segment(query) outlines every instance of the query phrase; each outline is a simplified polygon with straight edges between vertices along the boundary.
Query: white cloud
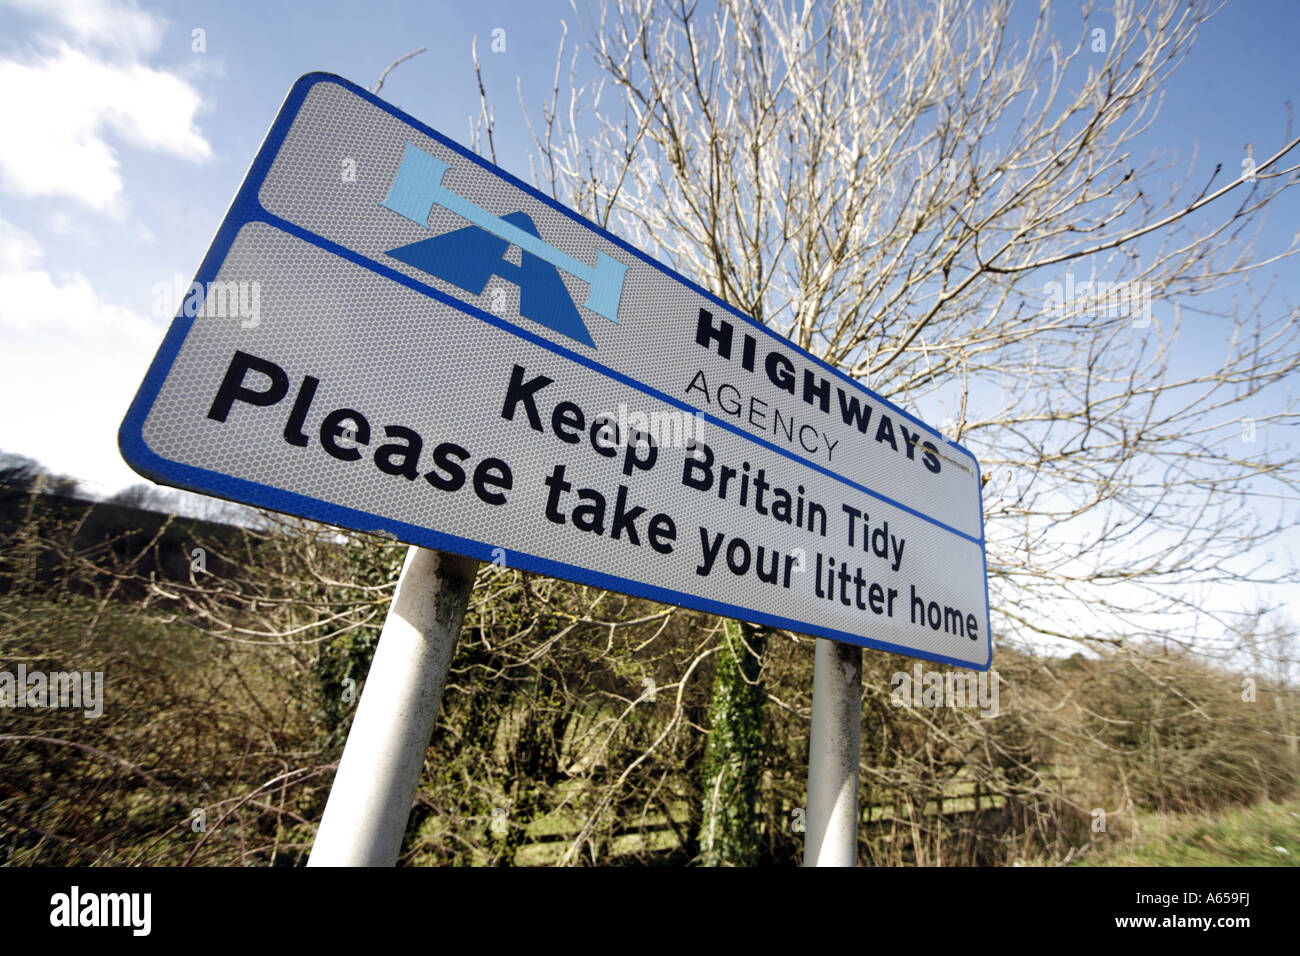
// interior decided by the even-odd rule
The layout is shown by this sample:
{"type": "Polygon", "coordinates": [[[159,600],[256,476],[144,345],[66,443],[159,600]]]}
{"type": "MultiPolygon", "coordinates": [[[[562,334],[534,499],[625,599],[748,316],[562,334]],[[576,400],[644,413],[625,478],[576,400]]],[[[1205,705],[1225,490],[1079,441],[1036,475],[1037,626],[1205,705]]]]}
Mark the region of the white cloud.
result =
{"type": "Polygon", "coordinates": [[[116,431],[162,337],[165,326],[101,298],[81,272],[57,275],[44,268],[42,247],[32,235],[0,219],[0,336],[7,360],[0,381],[0,449],[33,457],[52,470],[88,479],[110,490],[138,480],[123,462],[116,448],[116,431]]]}
{"type": "MultiPolygon", "coordinates": [[[[118,150],[124,146],[198,162],[210,158],[213,150],[195,121],[204,103],[198,89],[175,69],[155,68],[147,59],[159,51],[164,38],[164,22],[131,0],[0,0],[27,17],[27,34],[0,56],[0,122],[4,145],[0,152],[0,189],[16,197],[69,199],[96,213],[122,218],[127,210],[127,193],[118,150]]],[[[67,272],[48,262],[40,242],[26,231],[0,219],[0,340],[6,361],[0,383],[0,449],[32,456],[54,471],[90,480],[98,491],[110,491],[139,480],[123,463],[115,443],[118,426],[164,333],[165,323],[106,300],[96,289],[94,263],[83,257],[67,272]]],[[[52,234],[94,241],[81,216],[46,205],[32,219],[47,222],[52,234]]],[[[135,241],[153,241],[147,227],[122,225],[135,241]]]]}
{"type": "Polygon", "coordinates": [[[51,22],[64,35],[71,35],[78,45],[99,47],[111,52],[120,51],[130,56],[139,56],[157,51],[162,39],[163,23],[155,16],[140,9],[135,0],[4,0],[5,5],[51,22]]]}
{"type": "Polygon", "coordinates": [[[32,235],[0,219],[0,274],[8,274],[33,268],[41,260],[43,253],[40,244],[32,235]]]}
{"type": "Polygon", "coordinates": [[[50,216],[49,223],[50,231],[55,235],[72,238],[88,245],[99,245],[99,238],[89,227],[85,222],[62,211],[57,211],[50,216]]]}
{"type": "Polygon", "coordinates": [[[44,52],[0,60],[0,126],[5,132],[5,148],[0,153],[0,182],[8,192],[25,197],[69,197],[103,214],[120,217],[125,213],[124,185],[117,153],[106,136],[113,135],[132,146],[195,161],[208,160],[213,150],[195,121],[203,103],[200,92],[184,78],[142,63],[139,58],[157,49],[162,37],[162,23],[132,3],[81,0],[48,5],[42,0],[7,0],[9,5],[41,16],[61,31],[61,39],[44,38],[44,52]]]}

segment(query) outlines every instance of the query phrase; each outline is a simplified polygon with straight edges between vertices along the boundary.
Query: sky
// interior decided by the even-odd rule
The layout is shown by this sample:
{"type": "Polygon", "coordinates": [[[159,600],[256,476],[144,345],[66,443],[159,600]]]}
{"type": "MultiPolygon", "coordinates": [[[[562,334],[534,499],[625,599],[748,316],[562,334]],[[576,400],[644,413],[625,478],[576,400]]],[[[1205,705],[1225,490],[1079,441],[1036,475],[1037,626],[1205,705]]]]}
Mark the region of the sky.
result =
{"type": "MultiPolygon", "coordinates": [[[[383,91],[390,101],[462,142],[479,104],[470,55],[473,38],[480,35],[487,76],[514,102],[514,76],[548,89],[567,2],[528,2],[526,17],[507,3],[399,4],[176,3],[156,6],[111,0],[6,0],[0,4],[0,130],[0,329],[8,371],[0,385],[0,451],[33,457],[51,470],[77,477],[90,492],[106,494],[141,480],[120,460],[115,432],[172,316],[172,299],[159,289],[188,284],[287,91],[299,75],[318,70],[336,73],[371,88],[392,60],[423,45],[429,49],[390,74],[383,91]],[[505,29],[505,53],[488,53],[493,29],[505,29]]],[[[502,157],[523,154],[505,129],[502,157]]]]}
{"type": "MultiPolygon", "coordinates": [[[[132,0],[0,0],[0,288],[0,334],[7,373],[0,377],[0,451],[25,455],[103,495],[141,481],[120,459],[116,430],[173,314],[175,286],[188,284],[281,102],[297,76],[321,69],[370,88],[392,60],[421,46],[428,50],[392,71],[380,95],[427,124],[464,143],[480,107],[470,51],[476,36],[485,82],[496,106],[498,164],[528,180],[529,137],[515,92],[517,82],[534,112],[552,88],[556,49],[567,21],[570,49],[582,33],[568,0],[405,3],[139,2],[132,0]]],[[[1295,50],[1300,34],[1300,4],[1292,0],[1236,0],[1205,26],[1190,58],[1175,75],[1148,144],[1179,172],[1192,169],[1191,182],[1204,182],[1217,163],[1237,171],[1250,142],[1258,159],[1284,138],[1288,102],[1300,102],[1295,50]]],[[[1300,204],[1291,198],[1271,213],[1261,237],[1262,248],[1286,245],[1300,222],[1300,204]]],[[[1072,4],[1058,3],[1059,31],[1109,24],[1103,4],[1086,25],[1072,4]]],[[[1190,349],[1221,349],[1227,330],[1210,322],[1190,329],[1190,349]]],[[[1300,279],[1279,268],[1273,302],[1293,306],[1300,294],[1300,279]]],[[[593,76],[589,61],[579,53],[579,79],[593,76]]],[[[1290,445],[1292,436],[1272,433],[1259,440],[1290,445]]],[[[1033,4],[1017,13],[1028,23],[1033,4]]]]}

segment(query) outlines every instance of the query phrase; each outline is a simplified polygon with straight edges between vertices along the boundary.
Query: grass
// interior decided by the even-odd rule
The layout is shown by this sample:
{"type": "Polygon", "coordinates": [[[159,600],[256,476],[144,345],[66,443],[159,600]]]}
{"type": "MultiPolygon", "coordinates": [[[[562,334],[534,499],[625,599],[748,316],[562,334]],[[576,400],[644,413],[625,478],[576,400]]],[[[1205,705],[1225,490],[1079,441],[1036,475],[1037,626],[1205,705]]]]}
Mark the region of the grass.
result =
{"type": "Polygon", "coordinates": [[[1212,817],[1186,814],[1163,814],[1145,811],[1139,812],[1134,835],[1103,849],[1099,846],[1076,865],[1150,867],[1167,866],[1300,866],[1300,799],[1279,803],[1261,803],[1252,807],[1228,809],[1212,817]]]}

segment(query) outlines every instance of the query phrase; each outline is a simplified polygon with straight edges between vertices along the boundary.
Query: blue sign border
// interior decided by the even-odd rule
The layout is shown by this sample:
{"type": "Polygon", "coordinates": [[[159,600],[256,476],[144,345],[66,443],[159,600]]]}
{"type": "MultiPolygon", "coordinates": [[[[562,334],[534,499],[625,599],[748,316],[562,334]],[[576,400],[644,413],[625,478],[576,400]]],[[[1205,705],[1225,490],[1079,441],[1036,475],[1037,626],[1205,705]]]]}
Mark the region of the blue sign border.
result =
{"type": "MultiPolygon", "coordinates": [[[[271,214],[261,205],[258,193],[310,89],[322,81],[339,85],[681,283],[788,350],[798,354],[971,459],[981,500],[980,535],[977,539],[706,413],[710,422],[979,545],[984,569],[986,621],[990,622],[981,475],[976,457],[915,417],[646,254],[350,81],[330,73],[315,72],[299,77],[286,98],[194,278],[205,287],[215,279],[240,229],[250,222],[262,222],[641,391],[692,413],[697,409],[525,329],[271,214]]],[[[143,425],[195,319],[181,309],[173,320],[118,432],[119,449],[129,466],[152,480],[333,525],[391,535],[407,543],[466,555],[490,563],[500,545],[472,540],[338,505],[263,484],[176,462],[156,454],[143,439],[143,425]]],[[[987,660],[980,664],[786,618],[505,548],[508,566],[660,602],[880,650],[981,671],[989,670],[992,660],[992,635],[986,635],[987,660]]]]}

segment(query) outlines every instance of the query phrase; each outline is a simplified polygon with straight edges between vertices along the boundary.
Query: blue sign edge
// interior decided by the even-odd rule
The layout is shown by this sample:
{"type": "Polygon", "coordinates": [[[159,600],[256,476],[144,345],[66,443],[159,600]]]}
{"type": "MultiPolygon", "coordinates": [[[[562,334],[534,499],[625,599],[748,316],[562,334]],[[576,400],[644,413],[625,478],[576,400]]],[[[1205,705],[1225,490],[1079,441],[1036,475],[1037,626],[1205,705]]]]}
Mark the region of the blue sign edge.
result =
{"type": "MultiPolygon", "coordinates": [[[[933,428],[655,259],[347,79],[320,70],[303,75],[293,84],[246,174],[193,280],[205,285],[215,279],[241,227],[256,220],[281,228],[293,225],[269,213],[261,204],[258,193],[310,89],[321,82],[332,82],[362,98],[686,286],[745,323],[943,441],[972,461],[980,500],[980,540],[988,634],[983,642],[988,654],[981,664],[770,614],[504,548],[508,566],[673,605],[852,644],[984,672],[992,663],[991,611],[989,607],[987,561],[980,466],[974,455],[933,428]]],[[[119,450],[127,464],[148,479],[337,526],[390,534],[402,541],[492,562],[497,546],[349,508],[255,482],[175,462],[156,454],[143,439],[143,425],[194,321],[181,311],[175,316],[118,431],[119,450]]],[[[594,368],[597,364],[510,323],[492,323],[594,368]]],[[[434,296],[463,311],[491,321],[497,318],[442,293],[434,296]]],[[[601,370],[653,394],[654,390],[600,365],[601,370]]],[[[716,419],[714,423],[764,445],[746,432],[716,419]]],[[[411,280],[403,283],[426,293],[438,291],[411,280]]],[[[941,522],[887,499],[883,499],[937,524],[941,522]]],[[[971,541],[970,536],[944,525],[947,530],[971,541]]]]}

